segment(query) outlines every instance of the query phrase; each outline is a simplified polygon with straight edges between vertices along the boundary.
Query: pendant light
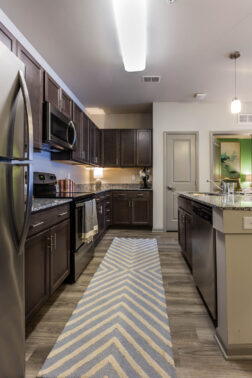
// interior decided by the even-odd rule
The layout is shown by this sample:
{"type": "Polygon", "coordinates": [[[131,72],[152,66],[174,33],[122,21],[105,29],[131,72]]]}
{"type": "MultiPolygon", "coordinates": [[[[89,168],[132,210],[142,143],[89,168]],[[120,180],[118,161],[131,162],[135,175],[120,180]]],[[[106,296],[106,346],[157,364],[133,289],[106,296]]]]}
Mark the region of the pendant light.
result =
{"type": "Polygon", "coordinates": [[[237,84],[236,75],[236,61],[240,56],[240,52],[238,51],[234,51],[236,52],[231,53],[229,57],[230,57],[230,59],[234,60],[235,68],[234,73],[235,71],[235,96],[232,101],[231,106],[231,112],[232,114],[236,114],[240,113],[241,109],[241,103],[237,96],[236,91],[237,84]]]}

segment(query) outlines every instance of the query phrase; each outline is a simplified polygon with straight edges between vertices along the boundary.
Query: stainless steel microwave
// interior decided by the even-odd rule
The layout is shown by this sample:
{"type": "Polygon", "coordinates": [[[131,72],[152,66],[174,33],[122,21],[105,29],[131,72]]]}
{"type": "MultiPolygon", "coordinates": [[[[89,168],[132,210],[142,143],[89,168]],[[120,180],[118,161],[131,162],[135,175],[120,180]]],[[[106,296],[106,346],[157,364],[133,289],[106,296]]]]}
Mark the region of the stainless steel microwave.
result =
{"type": "Polygon", "coordinates": [[[43,142],[44,148],[46,145],[48,150],[73,150],[76,142],[76,130],[73,121],[69,119],[60,112],[52,103],[46,102],[44,105],[44,138],[43,142]]]}

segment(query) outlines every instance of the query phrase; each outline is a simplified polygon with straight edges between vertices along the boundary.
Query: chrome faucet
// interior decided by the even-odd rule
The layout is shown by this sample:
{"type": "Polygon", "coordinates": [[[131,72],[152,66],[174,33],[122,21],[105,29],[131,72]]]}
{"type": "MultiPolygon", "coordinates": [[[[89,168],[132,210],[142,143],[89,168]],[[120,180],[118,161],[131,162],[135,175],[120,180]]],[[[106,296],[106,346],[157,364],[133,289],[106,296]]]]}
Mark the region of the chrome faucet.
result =
{"type": "Polygon", "coordinates": [[[225,181],[221,180],[221,186],[217,185],[213,180],[205,180],[209,183],[211,183],[223,193],[226,193],[227,189],[227,186],[225,181]]]}

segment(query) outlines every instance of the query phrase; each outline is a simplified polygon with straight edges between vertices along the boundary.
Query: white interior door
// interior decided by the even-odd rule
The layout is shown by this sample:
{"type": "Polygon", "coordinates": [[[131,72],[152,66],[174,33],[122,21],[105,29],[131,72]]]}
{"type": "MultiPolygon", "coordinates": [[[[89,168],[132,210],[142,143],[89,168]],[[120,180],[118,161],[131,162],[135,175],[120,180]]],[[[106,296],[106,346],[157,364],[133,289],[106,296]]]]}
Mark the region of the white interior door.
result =
{"type": "Polygon", "coordinates": [[[184,191],[195,191],[197,186],[196,177],[196,134],[166,134],[166,208],[166,231],[176,231],[178,228],[178,217],[177,192],[184,191]]]}

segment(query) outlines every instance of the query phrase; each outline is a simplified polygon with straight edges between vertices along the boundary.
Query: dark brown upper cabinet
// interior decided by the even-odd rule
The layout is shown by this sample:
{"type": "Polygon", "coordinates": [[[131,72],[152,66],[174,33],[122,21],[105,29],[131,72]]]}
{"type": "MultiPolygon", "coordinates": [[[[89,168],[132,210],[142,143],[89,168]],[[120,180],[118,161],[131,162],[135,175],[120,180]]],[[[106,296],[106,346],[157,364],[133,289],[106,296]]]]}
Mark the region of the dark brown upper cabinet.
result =
{"type": "Polygon", "coordinates": [[[46,72],[45,73],[45,101],[52,103],[55,106],[67,117],[70,119],[74,118],[73,117],[73,102],[71,99],[51,76],[46,72]]]}
{"type": "Polygon", "coordinates": [[[120,165],[120,130],[116,129],[110,129],[104,130],[104,128],[101,132],[101,148],[102,162],[101,164],[106,167],[119,167],[120,165]]]}
{"type": "Polygon", "coordinates": [[[121,149],[121,154],[120,156],[121,160],[121,164],[120,162],[121,167],[135,167],[136,165],[136,130],[132,129],[128,129],[130,130],[122,130],[120,131],[120,135],[121,143],[120,141],[121,149]]]}
{"type": "Polygon", "coordinates": [[[83,113],[83,121],[82,140],[82,160],[83,162],[88,164],[90,161],[90,155],[89,150],[90,152],[89,135],[89,120],[87,116],[83,113]]]}
{"type": "Polygon", "coordinates": [[[61,112],[67,117],[70,119],[72,119],[73,115],[73,102],[69,96],[61,89],[60,107],[61,112]]]}
{"type": "Polygon", "coordinates": [[[81,109],[74,103],[73,108],[73,121],[75,125],[76,131],[76,141],[75,148],[72,154],[72,156],[73,160],[77,161],[82,162],[83,140],[82,134],[83,132],[83,114],[81,109]]]}
{"type": "Polygon", "coordinates": [[[89,121],[89,135],[90,155],[90,164],[96,165],[100,165],[101,161],[101,156],[100,152],[101,144],[101,137],[99,128],[90,120],[89,121]]]}
{"type": "Polygon", "coordinates": [[[99,128],[95,126],[95,149],[96,165],[101,165],[101,132],[99,128]]]}
{"type": "Polygon", "coordinates": [[[2,23],[0,23],[0,41],[2,41],[9,49],[10,50],[14,53],[16,53],[16,40],[14,36],[8,31],[2,23]]]}
{"type": "Polygon", "coordinates": [[[152,130],[137,130],[137,166],[144,167],[151,167],[152,165],[152,130]]]}
{"type": "Polygon", "coordinates": [[[46,72],[45,73],[45,101],[52,103],[55,106],[60,110],[61,89],[60,87],[54,79],[52,79],[50,75],[46,72]]]}
{"type": "Polygon", "coordinates": [[[42,118],[43,96],[43,70],[39,63],[35,60],[21,44],[17,42],[17,55],[25,65],[25,74],[31,105],[32,114],[33,122],[33,130],[34,148],[40,150],[42,147],[42,118]]]}

